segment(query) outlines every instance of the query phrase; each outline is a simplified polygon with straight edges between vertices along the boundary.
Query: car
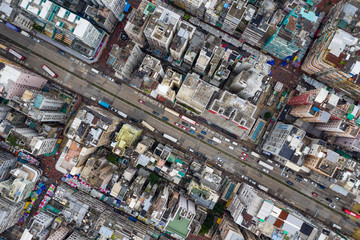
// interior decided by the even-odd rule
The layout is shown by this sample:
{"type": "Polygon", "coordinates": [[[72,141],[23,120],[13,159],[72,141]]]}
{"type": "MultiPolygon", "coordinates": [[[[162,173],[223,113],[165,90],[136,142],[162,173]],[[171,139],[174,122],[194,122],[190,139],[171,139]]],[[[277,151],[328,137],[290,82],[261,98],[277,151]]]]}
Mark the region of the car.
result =
{"type": "Polygon", "coordinates": [[[207,133],[205,131],[201,131],[201,134],[206,135],[207,133]]]}
{"type": "Polygon", "coordinates": [[[337,207],[335,205],[330,203],[329,206],[330,207],[334,209],[337,207]]]}
{"type": "Polygon", "coordinates": [[[194,134],[196,133],[192,130],[188,131],[193,134],[194,134]]]}
{"type": "Polygon", "coordinates": [[[288,183],[291,187],[292,186],[295,184],[290,181],[287,181],[287,185],[288,183]]]}
{"type": "Polygon", "coordinates": [[[182,123],[184,126],[188,126],[188,123],[187,123],[183,121],[182,123]]]}
{"type": "Polygon", "coordinates": [[[191,147],[187,147],[187,150],[191,152],[195,152],[194,151],[191,147]]]}
{"type": "Polygon", "coordinates": [[[4,21],[0,19],[0,23],[6,23],[4,21]]]}
{"type": "Polygon", "coordinates": [[[250,183],[254,185],[258,184],[257,183],[257,182],[249,178],[248,180],[249,182],[250,183]]]}
{"type": "Polygon", "coordinates": [[[270,171],[264,168],[261,170],[266,173],[270,173],[268,172],[270,171]]]}
{"type": "Polygon", "coordinates": [[[130,120],[136,123],[138,122],[138,119],[132,118],[130,118],[130,120]]]}
{"type": "Polygon", "coordinates": [[[281,167],[280,164],[276,163],[274,164],[275,166],[280,168],[281,167]]]}
{"type": "Polygon", "coordinates": [[[295,178],[296,181],[300,183],[302,182],[302,180],[298,178],[295,178]]]}
{"type": "Polygon", "coordinates": [[[178,127],[182,126],[179,124],[180,123],[174,122],[174,126],[175,125],[178,127]]]}
{"type": "Polygon", "coordinates": [[[112,107],[110,107],[110,110],[116,112],[116,109],[112,107]]]}
{"type": "Polygon", "coordinates": [[[311,184],[316,187],[317,187],[317,183],[316,183],[313,181],[312,180],[311,184]]]}
{"type": "Polygon", "coordinates": [[[182,126],[182,129],[185,131],[189,131],[187,130],[189,129],[184,126],[182,126]]]}
{"type": "Polygon", "coordinates": [[[248,154],[246,152],[242,152],[242,156],[247,157],[248,157],[248,154]]]}
{"type": "Polygon", "coordinates": [[[138,102],[142,104],[146,104],[145,103],[143,100],[139,99],[138,98],[138,102]]]}
{"type": "Polygon", "coordinates": [[[202,154],[198,152],[195,152],[195,155],[199,157],[202,157],[202,154]]]}
{"type": "Polygon", "coordinates": [[[214,142],[212,140],[208,139],[207,142],[213,145],[214,145],[214,142]]]}
{"type": "Polygon", "coordinates": [[[204,139],[204,136],[198,134],[197,137],[201,139],[204,139]]]}
{"type": "Polygon", "coordinates": [[[289,177],[286,173],[282,173],[282,177],[283,176],[287,178],[289,177]]]}
{"type": "Polygon", "coordinates": [[[169,122],[169,119],[165,117],[162,118],[162,119],[167,122],[168,120],[169,122]]]}
{"type": "Polygon", "coordinates": [[[321,189],[325,189],[326,187],[320,184],[318,184],[318,187],[321,189]]]}
{"type": "Polygon", "coordinates": [[[207,158],[204,154],[203,157],[203,158],[206,162],[208,160],[208,156],[207,158]]]}
{"type": "Polygon", "coordinates": [[[300,179],[304,179],[303,178],[301,175],[297,174],[296,173],[296,177],[300,179]]]}
{"type": "Polygon", "coordinates": [[[228,146],[229,149],[234,151],[236,149],[234,147],[230,145],[231,146],[228,146]]]}
{"type": "Polygon", "coordinates": [[[250,151],[247,149],[248,148],[243,147],[241,149],[246,152],[250,151]]]}
{"type": "Polygon", "coordinates": [[[65,55],[65,52],[61,51],[63,50],[58,50],[58,53],[62,55],[65,55]]]}
{"type": "Polygon", "coordinates": [[[336,200],[340,200],[340,197],[336,196],[334,196],[335,201],[336,200]]]}
{"type": "Polygon", "coordinates": [[[33,40],[39,43],[40,43],[40,40],[34,37],[32,37],[33,40]]]}
{"type": "Polygon", "coordinates": [[[312,192],[312,195],[317,197],[319,195],[315,192],[312,192]]]}
{"type": "Polygon", "coordinates": [[[240,156],[240,159],[244,161],[246,161],[246,158],[242,156],[240,156]]]}
{"type": "Polygon", "coordinates": [[[293,175],[295,173],[290,169],[285,170],[290,174],[293,175]]]}
{"type": "Polygon", "coordinates": [[[198,129],[192,126],[190,126],[190,129],[193,129],[191,130],[196,131],[198,129]]]}
{"type": "Polygon", "coordinates": [[[157,116],[161,115],[158,113],[159,112],[154,111],[153,110],[153,114],[157,116]]]}
{"type": "Polygon", "coordinates": [[[309,182],[309,181],[307,178],[303,178],[304,183],[305,182],[309,182]]]}
{"type": "Polygon", "coordinates": [[[244,175],[241,175],[242,178],[246,180],[248,180],[248,177],[244,175]]]}
{"type": "Polygon", "coordinates": [[[331,203],[333,202],[332,199],[328,198],[325,198],[325,200],[331,203]]]}

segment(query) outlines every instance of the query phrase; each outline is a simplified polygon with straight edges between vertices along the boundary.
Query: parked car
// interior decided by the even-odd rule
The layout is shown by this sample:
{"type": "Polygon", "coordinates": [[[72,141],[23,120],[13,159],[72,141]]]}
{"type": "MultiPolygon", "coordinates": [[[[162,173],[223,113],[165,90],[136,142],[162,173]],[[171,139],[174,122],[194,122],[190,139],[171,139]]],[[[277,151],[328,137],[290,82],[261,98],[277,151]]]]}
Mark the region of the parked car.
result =
{"type": "Polygon", "coordinates": [[[330,207],[334,209],[337,207],[333,204],[329,204],[329,208],[330,207]]]}
{"type": "Polygon", "coordinates": [[[178,127],[182,126],[179,124],[180,123],[174,122],[174,126],[175,125],[178,127]]]}
{"type": "Polygon", "coordinates": [[[297,174],[296,173],[296,177],[300,178],[298,179],[303,179],[303,177],[301,175],[297,174]]]}
{"type": "Polygon", "coordinates": [[[65,55],[65,52],[61,51],[63,50],[58,50],[58,53],[62,55],[65,55]]]}
{"type": "Polygon", "coordinates": [[[241,149],[246,152],[250,151],[247,149],[248,148],[243,147],[241,149]]]}
{"type": "Polygon", "coordinates": [[[250,183],[254,185],[258,184],[257,183],[257,182],[249,178],[248,182],[249,180],[249,184],[250,183]]]}
{"type": "Polygon", "coordinates": [[[318,184],[318,187],[322,189],[325,189],[326,187],[320,184],[318,184]]]}
{"type": "Polygon", "coordinates": [[[134,118],[130,118],[130,120],[136,123],[138,122],[138,120],[134,118]]]}
{"type": "Polygon", "coordinates": [[[311,184],[316,187],[317,187],[317,183],[316,183],[313,181],[312,180],[311,184]]]}
{"type": "Polygon", "coordinates": [[[248,177],[244,175],[241,176],[241,177],[246,180],[248,180],[248,177]]]}
{"type": "Polygon", "coordinates": [[[280,168],[281,167],[280,164],[276,163],[274,164],[275,166],[280,168]]]}
{"type": "Polygon", "coordinates": [[[185,131],[189,131],[187,130],[189,129],[184,126],[182,126],[182,129],[185,131]]]}
{"type": "Polygon", "coordinates": [[[334,196],[335,201],[336,200],[340,200],[340,197],[336,196],[334,196]]]}
{"type": "Polygon", "coordinates": [[[207,133],[205,131],[201,131],[201,134],[206,135],[207,133]]]}
{"type": "Polygon", "coordinates": [[[198,134],[197,137],[201,139],[204,139],[204,136],[198,134]]]}
{"type": "Polygon", "coordinates": [[[153,110],[153,114],[157,116],[161,115],[158,113],[159,112],[154,111],[153,110]]]}
{"type": "Polygon", "coordinates": [[[264,168],[261,170],[266,173],[270,173],[268,172],[270,171],[264,168]]]}
{"type": "Polygon", "coordinates": [[[298,178],[295,178],[296,181],[300,183],[302,182],[302,180],[298,178]]]}
{"type": "Polygon", "coordinates": [[[214,142],[212,140],[208,139],[207,142],[213,145],[214,145],[214,142]]]}
{"type": "Polygon", "coordinates": [[[138,98],[138,102],[142,104],[146,104],[145,103],[143,100],[139,99],[138,98]]]}
{"type": "Polygon", "coordinates": [[[203,157],[203,158],[206,162],[208,160],[208,156],[207,158],[204,154],[203,157]]]}
{"type": "Polygon", "coordinates": [[[319,195],[315,192],[312,192],[312,195],[317,197],[319,195]]]}
{"type": "Polygon", "coordinates": [[[199,157],[202,157],[202,154],[198,152],[195,152],[195,155],[199,157]]]}
{"type": "Polygon", "coordinates": [[[184,126],[188,126],[188,123],[187,123],[183,121],[182,123],[184,126]]]}
{"type": "Polygon", "coordinates": [[[242,152],[242,156],[247,157],[248,157],[248,154],[246,152],[242,152]]]}
{"type": "Polygon", "coordinates": [[[168,120],[169,122],[169,119],[165,117],[162,118],[162,119],[167,122],[168,120]]]}
{"type": "Polygon", "coordinates": [[[286,173],[282,173],[282,177],[283,176],[287,178],[289,177],[286,173]]]}
{"type": "Polygon", "coordinates": [[[285,170],[290,174],[293,175],[295,173],[290,169],[285,170]]]}
{"type": "Polygon", "coordinates": [[[193,134],[194,134],[196,133],[192,130],[188,131],[193,134]]]}
{"type": "Polygon", "coordinates": [[[287,185],[288,184],[291,186],[295,185],[290,181],[287,181],[287,185]]]}
{"type": "Polygon", "coordinates": [[[246,161],[246,158],[242,156],[240,156],[240,159],[244,161],[246,161]]]}

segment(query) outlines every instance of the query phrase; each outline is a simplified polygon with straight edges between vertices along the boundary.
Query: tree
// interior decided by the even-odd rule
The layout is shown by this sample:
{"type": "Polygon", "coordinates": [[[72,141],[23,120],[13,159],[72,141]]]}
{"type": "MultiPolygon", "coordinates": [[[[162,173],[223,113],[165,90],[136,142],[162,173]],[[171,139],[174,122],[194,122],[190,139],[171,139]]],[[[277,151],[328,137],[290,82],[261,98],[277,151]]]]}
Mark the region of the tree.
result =
{"type": "Polygon", "coordinates": [[[111,154],[106,156],[107,161],[116,165],[119,164],[117,163],[118,157],[118,156],[114,154],[111,154]]]}
{"type": "Polygon", "coordinates": [[[266,120],[270,119],[272,114],[270,112],[266,112],[264,115],[264,117],[266,120]]]}
{"type": "Polygon", "coordinates": [[[156,183],[158,182],[159,178],[159,177],[156,173],[152,172],[151,171],[149,178],[149,180],[152,186],[156,183]]]}
{"type": "Polygon", "coordinates": [[[205,234],[213,227],[214,219],[214,215],[212,214],[208,214],[204,222],[201,227],[201,230],[200,228],[199,234],[205,234]]]}

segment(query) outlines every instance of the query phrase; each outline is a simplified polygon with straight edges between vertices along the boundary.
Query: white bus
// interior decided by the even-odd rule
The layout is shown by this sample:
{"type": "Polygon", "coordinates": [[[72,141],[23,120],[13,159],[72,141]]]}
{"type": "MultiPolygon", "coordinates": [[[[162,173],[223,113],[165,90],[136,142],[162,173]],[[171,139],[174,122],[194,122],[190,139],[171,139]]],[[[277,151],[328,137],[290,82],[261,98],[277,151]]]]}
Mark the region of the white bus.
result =
{"type": "Polygon", "coordinates": [[[97,74],[99,74],[99,71],[94,68],[92,68],[91,71],[97,74]]]}
{"type": "Polygon", "coordinates": [[[125,119],[127,118],[127,114],[126,114],[123,112],[119,110],[117,112],[119,115],[125,119]]]}
{"type": "Polygon", "coordinates": [[[42,66],[43,70],[44,70],[54,78],[56,78],[58,75],[51,70],[45,65],[42,66]]]}
{"type": "Polygon", "coordinates": [[[270,170],[273,170],[273,166],[270,165],[260,160],[258,160],[258,164],[270,170]]]}
{"type": "Polygon", "coordinates": [[[258,188],[265,192],[268,192],[268,188],[262,185],[258,184],[258,188]]]}
{"type": "Polygon", "coordinates": [[[140,123],[147,128],[152,132],[155,131],[155,128],[148,124],[147,122],[143,121],[140,123]]]}
{"type": "Polygon", "coordinates": [[[180,114],[177,112],[167,107],[165,107],[165,111],[166,111],[178,117],[179,117],[180,114]]]}
{"type": "Polygon", "coordinates": [[[165,138],[175,143],[178,141],[177,139],[169,135],[164,133],[163,136],[165,138]]]}
{"type": "Polygon", "coordinates": [[[27,58],[23,56],[17,52],[10,48],[8,50],[9,54],[10,53],[14,56],[21,60],[25,60],[27,58]]]}
{"type": "Polygon", "coordinates": [[[221,144],[223,142],[221,140],[215,137],[213,137],[212,140],[217,143],[221,144]]]}
{"type": "Polygon", "coordinates": [[[184,115],[181,115],[181,119],[182,119],[194,125],[196,125],[196,121],[193,120],[189,118],[184,115]]]}
{"type": "Polygon", "coordinates": [[[260,155],[255,152],[251,152],[251,156],[252,155],[255,157],[260,158],[260,155]]]}

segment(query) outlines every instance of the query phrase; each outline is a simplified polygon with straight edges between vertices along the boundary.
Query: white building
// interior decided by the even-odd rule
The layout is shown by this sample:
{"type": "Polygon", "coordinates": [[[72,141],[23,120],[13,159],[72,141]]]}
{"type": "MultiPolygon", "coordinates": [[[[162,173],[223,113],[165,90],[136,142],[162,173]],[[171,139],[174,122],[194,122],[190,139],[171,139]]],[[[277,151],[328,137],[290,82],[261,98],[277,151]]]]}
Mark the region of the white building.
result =
{"type": "Polygon", "coordinates": [[[64,226],[60,228],[50,235],[47,239],[48,240],[64,240],[68,234],[69,233],[69,229],[65,226],[64,226]]]}
{"type": "Polygon", "coordinates": [[[25,164],[24,163],[21,167],[11,170],[10,173],[12,176],[7,180],[0,182],[0,193],[2,197],[6,199],[15,203],[18,203],[29,197],[32,190],[41,175],[41,171],[35,167],[25,164]]]}
{"type": "Polygon", "coordinates": [[[33,217],[31,221],[32,221],[30,228],[30,232],[33,236],[37,237],[36,236],[40,235],[40,233],[44,232],[52,223],[54,219],[55,218],[43,212],[38,212],[38,214],[33,217]]]}
{"type": "Polygon", "coordinates": [[[30,143],[30,144],[32,151],[31,153],[35,156],[38,156],[51,153],[53,152],[58,140],[57,138],[47,138],[40,136],[35,136],[37,137],[33,137],[30,143]]]}
{"type": "Polygon", "coordinates": [[[175,100],[176,95],[175,88],[179,89],[181,85],[182,79],[182,75],[176,72],[172,69],[169,66],[166,70],[165,75],[161,83],[161,84],[158,85],[156,89],[157,97],[160,100],[164,100],[161,98],[167,99],[172,102],[176,101],[175,100]]]}
{"type": "Polygon", "coordinates": [[[149,43],[151,47],[160,52],[164,53],[168,53],[170,44],[174,38],[175,32],[177,28],[180,21],[180,15],[177,14],[161,6],[157,6],[155,10],[150,17],[150,18],[144,31],[145,36],[149,43]]]}
{"type": "Polygon", "coordinates": [[[117,19],[120,20],[121,20],[122,16],[122,14],[126,5],[126,1],[124,0],[96,0],[96,2],[102,6],[104,6],[112,11],[117,19]]]}
{"type": "Polygon", "coordinates": [[[66,114],[61,112],[47,111],[43,111],[36,109],[31,109],[28,114],[28,118],[29,117],[40,122],[57,122],[64,123],[66,119],[66,114]]]}
{"type": "Polygon", "coordinates": [[[57,111],[61,110],[62,106],[64,105],[64,101],[62,100],[56,99],[52,97],[41,94],[37,94],[36,98],[35,98],[33,106],[39,109],[40,110],[48,110],[57,111]]]}
{"type": "Polygon", "coordinates": [[[179,62],[182,60],[184,53],[187,48],[189,42],[193,36],[196,30],[196,27],[184,21],[180,21],[179,27],[178,31],[171,44],[170,49],[170,53],[173,58],[179,62]]]}
{"type": "Polygon", "coordinates": [[[228,12],[227,13],[222,26],[222,30],[231,34],[233,34],[240,23],[245,13],[246,9],[247,0],[238,0],[237,2],[233,2],[228,12]]]}

